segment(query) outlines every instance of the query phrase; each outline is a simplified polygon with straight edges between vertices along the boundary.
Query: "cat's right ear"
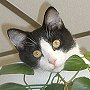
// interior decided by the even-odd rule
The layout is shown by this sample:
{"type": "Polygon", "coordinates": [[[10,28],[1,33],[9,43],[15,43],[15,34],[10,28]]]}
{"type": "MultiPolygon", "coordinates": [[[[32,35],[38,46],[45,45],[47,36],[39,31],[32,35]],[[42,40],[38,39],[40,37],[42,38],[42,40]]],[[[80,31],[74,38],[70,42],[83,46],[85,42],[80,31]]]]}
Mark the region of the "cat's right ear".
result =
{"type": "Polygon", "coordinates": [[[24,48],[23,42],[26,40],[26,33],[23,31],[18,29],[12,28],[13,29],[8,29],[7,33],[10,40],[18,50],[19,48],[22,49],[24,48]]]}
{"type": "Polygon", "coordinates": [[[41,26],[46,27],[48,27],[49,31],[50,30],[57,28],[62,29],[60,28],[64,27],[64,24],[60,16],[59,17],[59,13],[54,7],[50,6],[46,11],[44,17],[43,25],[41,26]]]}

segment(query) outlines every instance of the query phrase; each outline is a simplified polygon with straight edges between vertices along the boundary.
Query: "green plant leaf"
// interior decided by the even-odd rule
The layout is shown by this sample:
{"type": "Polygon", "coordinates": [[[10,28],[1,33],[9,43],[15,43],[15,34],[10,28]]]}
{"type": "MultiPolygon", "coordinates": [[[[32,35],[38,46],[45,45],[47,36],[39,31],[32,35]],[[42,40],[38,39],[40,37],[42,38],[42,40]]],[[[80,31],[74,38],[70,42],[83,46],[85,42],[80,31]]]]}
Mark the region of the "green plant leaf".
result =
{"type": "Polygon", "coordinates": [[[65,63],[64,68],[63,70],[70,71],[77,71],[86,69],[88,66],[83,60],[82,58],[77,55],[72,55],[74,56],[69,57],[65,63]]]}
{"type": "Polygon", "coordinates": [[[80,78],[76,78],[73,83],[72,88],[71,90],[90,90],[90,79],[89,79],[85,77],[78,77],[80,78]]]}
{"type": "Polygon", "coordinates": [[[12,64],[4,66],[3,65],[0,71],[0,75],[7,74],[20,74],[33,75],[34,74],[34,70],[25,64],[23,63],[15,63],[17,64],[12,64]]]}
{"type": "Polygon", "coordinates": [[[90,61],[90,52],[87,51],[84,55],[85,58],[90,61]]]}
{"type": "Polygon", "coordinates": [[[26,87],[20,84],[12,83],[6,83],[1,85],[0,86],[0,90],[28,90],[26,87]]]}
{"type": "Polygon", "coordinates": [[[44,89],[47,90],[64,90],[64,86],[65,85],[61,84],[54,83],[49,85],[44,89]]]}

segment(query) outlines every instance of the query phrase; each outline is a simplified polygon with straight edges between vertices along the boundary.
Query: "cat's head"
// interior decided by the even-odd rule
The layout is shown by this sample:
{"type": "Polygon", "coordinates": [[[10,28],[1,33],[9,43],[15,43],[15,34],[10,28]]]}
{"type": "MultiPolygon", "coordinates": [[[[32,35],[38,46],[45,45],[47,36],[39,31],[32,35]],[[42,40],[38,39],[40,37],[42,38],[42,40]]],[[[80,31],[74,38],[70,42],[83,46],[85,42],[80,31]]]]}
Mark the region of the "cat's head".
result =
{"type": "Polygon", "coordinates": [[[65,62],[68,56],[70,51],[71,51],[73,55],[74,51],[73,49],[77,46],[76,45],[75,41],[74,41],[72,36],[68,30],[66,29],[62,20],[59,15],[58,11],[53,7],[49,7],[46,11],[44,17],[43,23],[41,27],[36,30],[32,32],[26,32],[18,29],[14,29],[14,28],[8,30],[8,35],[11,41],[15,46],[18,51],[19,51],[19,55],[21,60],[28,65],[32,67],[39,67],[45,70],[47,70],[51,71],[58,72],[62,69],[65,62]]]}

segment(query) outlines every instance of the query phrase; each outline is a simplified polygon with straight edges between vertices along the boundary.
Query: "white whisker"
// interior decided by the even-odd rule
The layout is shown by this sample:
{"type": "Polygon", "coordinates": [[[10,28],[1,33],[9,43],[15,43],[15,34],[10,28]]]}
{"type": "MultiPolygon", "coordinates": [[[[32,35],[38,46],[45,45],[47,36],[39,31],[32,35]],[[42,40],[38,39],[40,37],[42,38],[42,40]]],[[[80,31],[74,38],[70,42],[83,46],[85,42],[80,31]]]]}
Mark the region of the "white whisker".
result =
{"type": "Polygon", "coordinates": [[[28,47],[32,46],[33,47],[35,45],[24,45],[26,46],[30,46],[28,47]]]}
{"type": "MultiPolygon", "coordinates": [[[[48,39],[50,35],[50,30],[49,32],[46,25],[46,30],[45,28],[46,31],[46,35],[48,39]]],[[[43,29],[44,31],[44,28],[43,29]]]]}
{"type": "Polygon", "coordinates": [[[28,37],[26,38],[28,39],[33,42],[33,43],[37,45],[37,43],[33,40],[28,37]]]}
{"type": "Polygon", "coordinates": [[[28,42],[24,42],[24,44],[35,45],[32,43],[28,42]]]}
{"type": "Polygon", "coordinates": [[[35,42],[35,41],[32,36],[31,34],[30,36],[34,42],[35,42]]]}
{"type": "Polygon", "coordinates": [[[48,35],[50,38],[50,30],[48,30],[48,35]]]}
{"type": "Polygon", "coordinates": [[[48,39],[49,37],[47,26],[46,27],[46,32],[48,39]]]}
{"type": "Polygon", "coordinates": [[[54,34],[54,32],[52,32],[51,35],[52,37],[54,34]]]}

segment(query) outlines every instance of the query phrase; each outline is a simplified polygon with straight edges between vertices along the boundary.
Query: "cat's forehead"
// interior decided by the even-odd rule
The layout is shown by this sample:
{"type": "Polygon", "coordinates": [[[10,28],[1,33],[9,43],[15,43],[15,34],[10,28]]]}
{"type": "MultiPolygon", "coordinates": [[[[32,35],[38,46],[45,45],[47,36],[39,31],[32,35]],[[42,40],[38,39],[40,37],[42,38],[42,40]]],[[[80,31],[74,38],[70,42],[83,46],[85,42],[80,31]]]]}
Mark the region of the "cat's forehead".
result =
{"type": "Polygon", "coordinates": [[[52,39],[56,37],[57,38],[61,37],[62,33],[63,33],[61,28],[61,30],[59,29],[49,30],[48,28],[48,30],[45,28],[41,27],[41,28],[35,30],[31,33],[32,35],[35,39],[39,39],[43,37],[44,39],[48,39],[49,41],[50,37],[52,39]]]}
{"type": "Polygon", "coordinates": [[[41,27],[37,29],[32,32],[29,33],[30,38],[32,38],[37,41],[41,39],[42,37],[45,38],[46,38],[46,34],[45,30],[41,27]]]}

